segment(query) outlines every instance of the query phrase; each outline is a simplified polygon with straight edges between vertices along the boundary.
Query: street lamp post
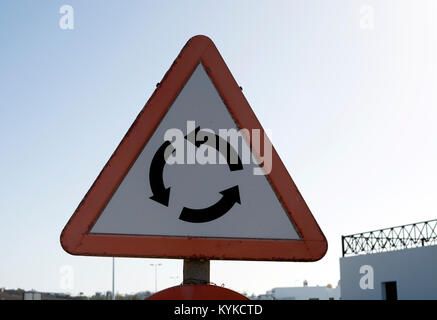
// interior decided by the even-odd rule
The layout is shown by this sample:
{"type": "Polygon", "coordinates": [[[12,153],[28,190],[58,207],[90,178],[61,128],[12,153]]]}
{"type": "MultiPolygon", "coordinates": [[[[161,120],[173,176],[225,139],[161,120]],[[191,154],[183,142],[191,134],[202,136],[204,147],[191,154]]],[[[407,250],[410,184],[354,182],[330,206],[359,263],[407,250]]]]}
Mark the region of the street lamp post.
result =
{"type": "Polygon", "coordinates": [[[155,270],[155,294],[157,291],[157,267],[163,265],[160,263],[154,263],[150,264],[150,266],[154,266],[155,270]]]}

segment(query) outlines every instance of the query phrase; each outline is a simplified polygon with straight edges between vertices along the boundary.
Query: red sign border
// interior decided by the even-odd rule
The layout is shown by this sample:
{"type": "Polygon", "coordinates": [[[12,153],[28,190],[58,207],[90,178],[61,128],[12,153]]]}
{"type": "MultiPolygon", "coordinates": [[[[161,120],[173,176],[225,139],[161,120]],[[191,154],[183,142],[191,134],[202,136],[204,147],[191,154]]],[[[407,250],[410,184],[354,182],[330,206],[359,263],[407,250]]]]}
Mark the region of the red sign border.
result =
{"type": "Polygon", "coordinates": [[[222,287],[214,285],[206,284],[191,284],[187,285],[183,285],[171,287],[155,293],[144,300],[251,300],[243,295],[235,291],[222,287]]]}
{"type": "MultiPolygon", "coordinates": [[[[266,176],[301,237],[297,240],[187,237],[130,235],[106,234],[93,234],[89,232],[109,201],[147,143],[197,66],[201,62],[239,128],[259,129],[263,137],[264,130],[252,110],[213,42],[207,36],[199,35],[190,39],[184,47],[126,134],[66,225],[60,237],[62,247],[70,254],[79,255],[164,258],[203,258],[217,260],[263,260],[286,261],[315,261],[321,259],[327,251],[327,241],[308,207],[274,148],[272,152],[272,171],[266,176]]],[[[256,155],[261,153],[251,145],[256,155]]]]}

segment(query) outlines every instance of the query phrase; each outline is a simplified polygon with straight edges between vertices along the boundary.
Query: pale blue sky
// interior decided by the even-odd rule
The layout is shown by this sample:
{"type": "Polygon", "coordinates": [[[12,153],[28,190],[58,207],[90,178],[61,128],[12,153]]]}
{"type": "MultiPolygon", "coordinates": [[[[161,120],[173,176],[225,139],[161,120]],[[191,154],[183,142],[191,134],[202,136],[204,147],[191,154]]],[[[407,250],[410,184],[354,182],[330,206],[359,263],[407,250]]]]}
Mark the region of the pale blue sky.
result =
{"type": "MultiPolygon", "coordinates": [[[[339,279],[339,258],[341,254],[341,235],[436,218],[437,139],[437,22],[435,18],[437,4],[433,1],[192,1],[19,1],[0,2],[0,219],[0,287],[92,293],[111,289],[111,258],[75,257],[64,252],[58,242],[61,230],[186,41],[195,34],[205,34],[214,41],[263,126],[271,130],[274,145],[328,239],[328,254],[317,263],[241,262],[212,262],[211,281],[236,290],[261,293],[274,287],[301,285],[305,278],[312,285],[336,284],[339,279]],[[74,7],[75,30],[61,30],[59,9],[65,3],[74,7]],[[374,29],[361,29],[359,12],[363,5],[371,5],[374,11],[374,29]],[[73,266],[74,290],[62,290],[60,268],[65,265],[73,266]]],[[[117,290],[123,293],[154,289],[153,259],[117,259],[117,290]]],[[[158,289],[181,282],[182,260],[159,260],[158,289]]]]}

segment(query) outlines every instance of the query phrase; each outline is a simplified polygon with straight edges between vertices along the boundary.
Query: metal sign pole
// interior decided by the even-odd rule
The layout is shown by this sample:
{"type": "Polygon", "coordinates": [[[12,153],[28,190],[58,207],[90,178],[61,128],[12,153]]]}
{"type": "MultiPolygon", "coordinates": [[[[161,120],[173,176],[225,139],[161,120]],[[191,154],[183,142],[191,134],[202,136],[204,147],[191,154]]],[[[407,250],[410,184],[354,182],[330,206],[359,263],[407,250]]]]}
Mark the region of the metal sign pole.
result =
{"type": "Polygon", "coordinates": [[[184,259],[183,272],[183,285],[190,284],[210,284],[210,260],[204,259],[184,259]]]}

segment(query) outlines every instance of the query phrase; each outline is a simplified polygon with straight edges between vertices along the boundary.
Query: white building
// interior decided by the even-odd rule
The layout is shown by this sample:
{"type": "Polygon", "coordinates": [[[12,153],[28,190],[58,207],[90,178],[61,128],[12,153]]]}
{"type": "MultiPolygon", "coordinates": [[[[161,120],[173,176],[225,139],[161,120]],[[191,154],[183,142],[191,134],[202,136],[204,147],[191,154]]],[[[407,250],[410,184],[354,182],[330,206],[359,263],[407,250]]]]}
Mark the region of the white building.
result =
{"type": "Polygon", "coordinates": [[[259,296],[259,299],[266,300],[264,299],[285,300],[340,300],[340,287],[332,288],[325,286],[307,286],[305,281],[303,287],[284,287],[274,288],[270,291],[263,295],[259,296]]]}
{"type": "Polygon", "coordinates": [[[346,300],[351,299],[391,300],[402,299],[437,299],[437,220],[430,221],[357,234],[343,237],[343,256],[340,260],[341,288],[341,298],[346,300]]]}
{"type": "Polygon", "coordinates": [[[30,292],[24,292],[23,295],[23,300],[41,300],[42,295],[41,294],[41,293],[33,291],[28,291],[30,292]]]}

